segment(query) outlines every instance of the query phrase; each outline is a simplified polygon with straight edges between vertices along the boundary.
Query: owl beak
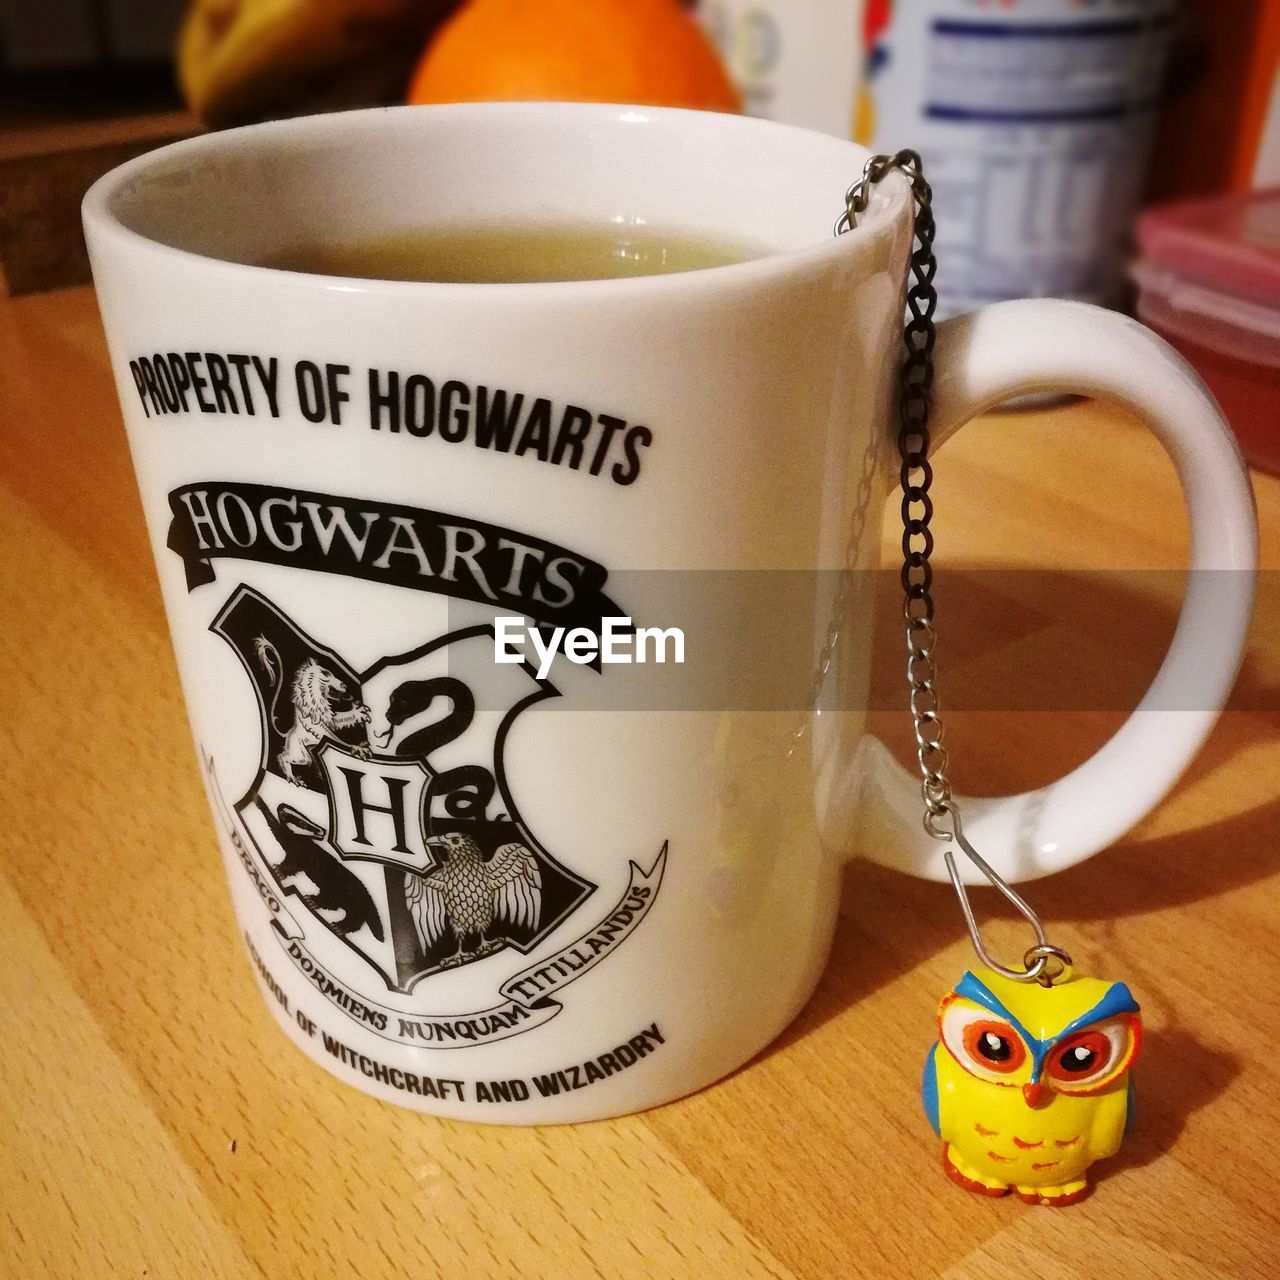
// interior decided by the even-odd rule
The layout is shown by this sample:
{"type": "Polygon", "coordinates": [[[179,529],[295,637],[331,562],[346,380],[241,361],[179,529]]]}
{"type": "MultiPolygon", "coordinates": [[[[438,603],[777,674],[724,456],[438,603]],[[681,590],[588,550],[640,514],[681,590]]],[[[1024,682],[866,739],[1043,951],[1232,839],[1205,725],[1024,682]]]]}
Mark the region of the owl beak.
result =
{"type": "Polygon", "coordinates": [[[1038,1106],[1049,1095],[1049,1090],[1042,1083],[1027,1083],[1022,1086],[1022,1092],[1027,1105],[1033,1108],[1038,1106]]]}
{"type": "Polygon", "coordinates": [[[428,837],[423,843],[430,848],[447,848],[447,841],[442,837],[428,837]]]}

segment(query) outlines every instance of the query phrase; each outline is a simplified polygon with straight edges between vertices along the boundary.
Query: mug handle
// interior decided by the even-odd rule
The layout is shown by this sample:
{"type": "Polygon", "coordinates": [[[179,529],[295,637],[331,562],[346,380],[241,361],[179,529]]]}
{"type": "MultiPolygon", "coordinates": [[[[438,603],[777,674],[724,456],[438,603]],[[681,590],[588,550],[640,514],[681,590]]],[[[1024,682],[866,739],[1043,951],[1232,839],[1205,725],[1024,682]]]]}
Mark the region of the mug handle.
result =
{"type": "MultiPolygon", "coordinates": [[[[1257,558],[1257,520],[1248,475],[1230,430],[1201,380],[1165,341],[1129,318],[1079,302],[1040,299],[998,303],[938,326],[931,439],[939,445],[968,420],[1008,398],[1029,393],[1079,393],[1112,402],[1132,412],[1154,432],[1177,468],[1190,524],[1190,572],[1176,630],[1162,665],[1138,706],[1111,739],[1079,767],[1039,790],[991,799],[957,798],[969,840],[1007,881],[1027,881],[1073,865],[1121,837],[1167,794],[1206,738],[1229,693],[1242,658],[1251,614],[1257,558]]],[[[861,749],[863,799],[857,849],[871,860],[933,880],[946,880],[940,842],[923,831],[919,778],[903,769],[878,740],[866,738],[861,749]]],[[[981,882],[981,876],[962,858],[967,880],[981,882]]]]}

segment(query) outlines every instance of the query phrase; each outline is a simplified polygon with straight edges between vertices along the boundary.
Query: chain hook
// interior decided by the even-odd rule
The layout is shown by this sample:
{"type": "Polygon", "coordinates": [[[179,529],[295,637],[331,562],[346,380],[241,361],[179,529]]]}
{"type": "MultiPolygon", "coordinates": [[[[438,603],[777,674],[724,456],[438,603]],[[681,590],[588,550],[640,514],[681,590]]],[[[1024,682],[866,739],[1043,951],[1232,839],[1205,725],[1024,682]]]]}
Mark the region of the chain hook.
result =
{"type": "Polygon", "coordinates": [[[944,858],[953,887],[959,900],[973,947],[983,964],[1013,981],[1036,982],[1048,988],[1072,963],[1070,955],[1063,949],[1049,942],[1044,926],[1031,906],[997,873],[964,836],[959,812],[952,801],[947,801],[944,809],[950,820],[949,837],[982,874],[1028,922],[1035,932],[1036,944],[1024,953],[1022,969],[1014,969],[998,963],[987,949],[957,866],[953,850],[946,849],[944,858]]]}
{"type": "Polygon", "coordinates": [[[903,173],[912,185],[917,203],[928,203],[929,191],[922,178],[922,161],[918,151],[903,149],[892,155],[872,154],[866,161],[861,175],[845,192],[845,208],[834,226],[834,234],[838,236],[857,227],[857,217],[865,211],[869,203],[872,187],[890,172],[896,170],[903,173]]]}

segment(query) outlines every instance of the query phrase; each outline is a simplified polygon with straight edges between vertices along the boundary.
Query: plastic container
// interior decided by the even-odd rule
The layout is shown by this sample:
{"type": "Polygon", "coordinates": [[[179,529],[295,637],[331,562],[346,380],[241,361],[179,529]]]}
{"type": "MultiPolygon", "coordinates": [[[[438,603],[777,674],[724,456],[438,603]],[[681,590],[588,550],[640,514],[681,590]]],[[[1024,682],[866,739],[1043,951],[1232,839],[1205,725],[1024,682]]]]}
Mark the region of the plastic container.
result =
{"type": "Polygon", "coordinates": [[[1263,469],[1280,474],[1280,187],[1252,193],[1162,206],[1144,213],[1137,224],[1140,258],[1131,270],[1139,289],[1138,318],[1166,338],[1196,369],[1220,403],[1249,462],[1263,469]]]}
{"type": "Polygon", "coordinates": [[[1178,7],[1174,0],[988,0],[869,0],[865,10],[866,68],[854,140],[880,153],[906,147],[920,151],[935,196],[940,316],[969,311],[1001,298],[1058,296],[1114,306],[1122,297],[1133,222],[1143,181],[1178,7]]]}

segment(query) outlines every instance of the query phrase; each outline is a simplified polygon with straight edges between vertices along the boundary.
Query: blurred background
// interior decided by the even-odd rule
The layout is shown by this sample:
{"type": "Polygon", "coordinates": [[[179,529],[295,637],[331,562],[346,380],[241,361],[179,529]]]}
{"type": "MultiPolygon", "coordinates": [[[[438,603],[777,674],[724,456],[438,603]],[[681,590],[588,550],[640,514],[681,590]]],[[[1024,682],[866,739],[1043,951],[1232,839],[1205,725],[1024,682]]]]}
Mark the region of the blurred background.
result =
{"type": "Polygon", "coordinates": [[[382,103],[535,98],[630,102],[746,112],[853,138],[879,151],[913,146],[923,153],[936,196],[942,310],[949,315],[1004,297],[1055,295],[1128,309],[1162,332],[1192,360],[1223,403],[1252,462],[1280,470],[1280,435],[1268,423],[1280,377],[1280,0],[460,0],[0,0],[0,269],[13,295],[87,281],[77,204],[90,182],[126,157],[180,136],[274,117],[382,103]]]}

